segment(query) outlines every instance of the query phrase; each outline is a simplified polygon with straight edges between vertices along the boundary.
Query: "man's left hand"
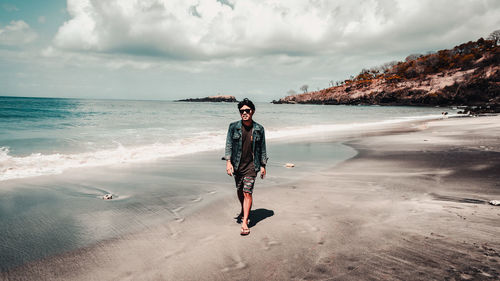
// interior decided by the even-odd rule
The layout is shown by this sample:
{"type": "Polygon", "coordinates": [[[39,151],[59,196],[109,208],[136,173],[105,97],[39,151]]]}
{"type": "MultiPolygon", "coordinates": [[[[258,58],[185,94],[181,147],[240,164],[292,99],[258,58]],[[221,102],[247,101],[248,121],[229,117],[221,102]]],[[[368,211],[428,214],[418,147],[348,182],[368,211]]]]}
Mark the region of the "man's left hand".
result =
{"type": "Polygon", "coordinates": [[[260,170],[260,175],[261,179],[265,179],[264,178],[266,174],[266,171],[265,167],[261,167],[260,170]]]}

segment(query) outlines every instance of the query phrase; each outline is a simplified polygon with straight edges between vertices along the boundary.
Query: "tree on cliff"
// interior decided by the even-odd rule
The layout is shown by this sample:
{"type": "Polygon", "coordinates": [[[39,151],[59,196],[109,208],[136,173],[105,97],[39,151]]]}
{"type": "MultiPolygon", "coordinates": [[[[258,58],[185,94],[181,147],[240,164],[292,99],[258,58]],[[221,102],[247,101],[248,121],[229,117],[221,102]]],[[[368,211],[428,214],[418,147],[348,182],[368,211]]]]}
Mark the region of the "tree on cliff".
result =
{"type": "Polygon", "coordinates": [[[500,43],[500,30],[495,30],[497,31],[493,31],[487,38],[487,40],[491,40],[495,42],[495,45],[499,45],[500,43]]]}
{"type": "Polygon", "coordinates": [[[398,64],[398,61],[393,61],[385,63],[379,67],[379,69],[380,71],[385,73],[389,71],[392,67],[398,64]]]}
{"type": "Polygon", "coordinates": [[[302,91],[305,93],[307,93],[309,86],[306,84],[300,87],[301,92],[302,91]]]}
{"type": "Polygon", "coordinates": [[[412,61],[412,60],[416,60],[424,55],[418,54],[411,54],[409,55],[405,58],[406,63],[407,62],[412,61]]]}

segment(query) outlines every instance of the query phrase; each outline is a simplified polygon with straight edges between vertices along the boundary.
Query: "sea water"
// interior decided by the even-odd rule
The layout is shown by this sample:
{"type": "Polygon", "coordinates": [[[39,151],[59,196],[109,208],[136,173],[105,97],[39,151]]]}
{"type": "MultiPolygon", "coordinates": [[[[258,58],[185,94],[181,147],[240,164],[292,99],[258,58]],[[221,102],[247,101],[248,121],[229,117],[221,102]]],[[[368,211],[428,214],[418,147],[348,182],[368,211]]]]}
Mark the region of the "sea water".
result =
{"type": "MultiPolygon", "coordinates": [[[[235,103],[196,103],[165,101],[103,100],[0,97],[0,270],[5,271],[22,264],[87,246],[173,220],[182,221],[184,215],[218,196],[235,192],[232,181],[225,173],[225,163],[221,160],[229,123],[240,118],[235,103]],[[113,194],[113,200],[102,200],[102,195],[113,194]]],[[[256,189],[293,180],[306,175],[310,172],[339,162],[355,155],[354,150],[337,142],[315,140],[325,134],[417,119],[431,119],[441,116],[442,108],[418,107],[338,106],[304,105],[275,105],[268,103],[257,103],[254,119],[265,127],[269,156],[267,180],[257,182],[256,189]],[[293,162],[296,166],[293,171],[283,168],[284,162],[293,162]]]]}
{"type": "MultiPolygon", "coordinates": [[[[58,174],[69,168],[112,165],[118,163],[135,163],[223,148],[229,121],[239,120],[236,104],[226,103],[195,103],[160,101],[100,100],[0,97],[0,181],[43,175],[58,174]]],[[[396,122],[411,118],[439,116],[443,109],[423,107],[332,106],[304,105],[275,105],[267,103],[258,103],[254,119],[266,127],[266,140],[293,138],[300,135],[312,135],[324,132],[383,122],[396,122]]]]}

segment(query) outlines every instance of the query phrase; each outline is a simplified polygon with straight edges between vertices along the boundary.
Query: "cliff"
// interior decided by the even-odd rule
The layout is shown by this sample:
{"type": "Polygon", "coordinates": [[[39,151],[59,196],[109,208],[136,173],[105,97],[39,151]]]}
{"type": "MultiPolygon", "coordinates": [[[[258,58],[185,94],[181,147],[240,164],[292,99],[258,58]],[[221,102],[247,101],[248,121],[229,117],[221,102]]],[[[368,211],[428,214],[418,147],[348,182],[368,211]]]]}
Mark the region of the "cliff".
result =
{"type": "Polygon", "coordinates": [[[201,98],[191,98],[178,100],[178,101],[183,102],[238,102],[234,96],[228,95],[220,95],[216,96],[212,96],[201,98]]]}
{"type": "Polygon", "coordinates": [[[427,105],[431,106],[460,105],[479,106],[491,108],[500,108],[500,46],[497,46],[495,41],[481,39],[476,42],[468,42],[449,50],[442,50],[432,54],[424,55],[411,55],[403,62],[399,62],[368,70],[364,70],[358,75],[342,82],[337,82],[336,86],[313,92],[288,96],[272,103],[342,104],[355,105],[359,104],[372,105],[427,105]]]}

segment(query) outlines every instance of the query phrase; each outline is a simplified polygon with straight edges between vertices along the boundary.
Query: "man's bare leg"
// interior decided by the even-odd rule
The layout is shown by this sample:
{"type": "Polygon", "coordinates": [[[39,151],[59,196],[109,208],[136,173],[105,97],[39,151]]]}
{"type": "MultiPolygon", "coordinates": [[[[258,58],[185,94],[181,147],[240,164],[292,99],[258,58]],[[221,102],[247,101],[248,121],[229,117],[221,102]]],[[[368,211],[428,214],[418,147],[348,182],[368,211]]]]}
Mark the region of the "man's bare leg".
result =
{"type": "Polygon", "coordinates": [[[241,209],[240,214],[235,218],[239,221],[237,222],[240,223],[244,215],[244,207],[243,209],[244,201],[244,197],[243,190],[241,189],[237,189],[237,195],[241,205],[241,209]]]}
{"type": "Polygon", "coordinates": [[[244,192],[243,212],[242,230],[247,230],[248,228],[248,219],[252,204],[252,194],[250,193],[244,192]]]}

